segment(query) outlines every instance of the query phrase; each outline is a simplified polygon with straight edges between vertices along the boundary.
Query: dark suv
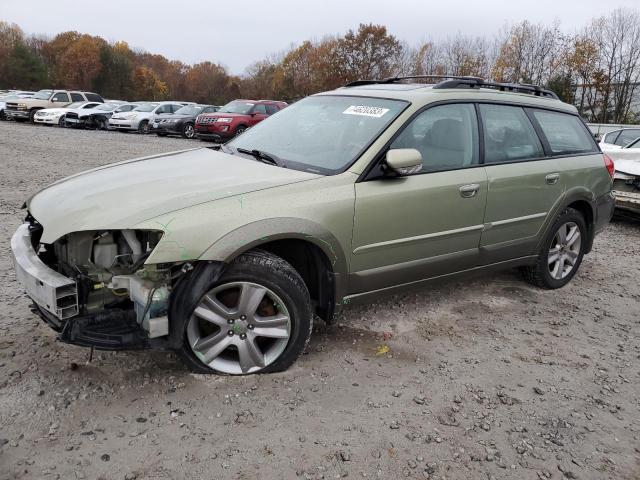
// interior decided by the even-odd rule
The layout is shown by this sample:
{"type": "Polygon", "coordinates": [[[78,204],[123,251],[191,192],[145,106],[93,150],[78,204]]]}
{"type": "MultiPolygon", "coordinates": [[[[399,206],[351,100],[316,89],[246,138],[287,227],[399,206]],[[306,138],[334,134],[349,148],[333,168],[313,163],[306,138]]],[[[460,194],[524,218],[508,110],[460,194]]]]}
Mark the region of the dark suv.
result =
{"type": "Polygon", "coordinates": [[[213,113],[219,110],[221,106],[205,105],[186,105],[172,114],[159,116],[155,117],[151,125],[151,132],[155,133],[159,136],[174,135],[180,135],[186,138],[194,138],[195,134],[195,130],[194,125],[197,117],[202,114],[213,113]]]}
{"type": "Polygon", "coordinates": [[[260,122],[271,115],[286,107],[287,103],[278,101],[264,100],[249,100],[239,99],[231,102],[222,107],[219,111],[213,114],[203,114],[198,116],[195,126],[197,139],[205,140],[224,141],[242,133],[247,129],[260,122]]]}

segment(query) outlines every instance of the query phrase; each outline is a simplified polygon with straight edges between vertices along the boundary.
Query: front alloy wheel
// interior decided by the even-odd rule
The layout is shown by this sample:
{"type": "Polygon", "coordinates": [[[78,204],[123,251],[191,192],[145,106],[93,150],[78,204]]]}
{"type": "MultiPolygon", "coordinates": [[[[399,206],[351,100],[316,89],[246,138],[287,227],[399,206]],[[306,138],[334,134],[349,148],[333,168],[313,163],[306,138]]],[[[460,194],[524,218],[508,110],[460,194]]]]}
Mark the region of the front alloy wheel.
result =
{"type": "Polygon", "coordinates": [[[243,374],[256,372],[273,363],[282,353],[286,347],[290,336],[291,326],[290,316],[281,298],[271,290],[261,285],[250,282],[230,282],[218,286],[206,294],[194,311],[187,328],[187,335],[191,348],[198,359],[214,370],[229,374],[243,374]]]}
{"type": "Polygon", "coordinates": [[[186,280],[184,287],[177,293],[170,319],[183,336],[179,352],[187,364],[197,373],[217,373],[238,375],[275,372],[285,370],[303,353],[309,341],[312,329],[313,313],[309,292],[300,274],[285,260],[265,251],[254,250],[240,256],[226,266],[220,278],[208,278],[207,269],[196,268],[186,280]]]}
{"type": "Polygon", "coordinates": [[[187,123],[183,128],[183,136],[186,138],[190,139],[194,138],[195,134],[194,124],[187,123]]]}

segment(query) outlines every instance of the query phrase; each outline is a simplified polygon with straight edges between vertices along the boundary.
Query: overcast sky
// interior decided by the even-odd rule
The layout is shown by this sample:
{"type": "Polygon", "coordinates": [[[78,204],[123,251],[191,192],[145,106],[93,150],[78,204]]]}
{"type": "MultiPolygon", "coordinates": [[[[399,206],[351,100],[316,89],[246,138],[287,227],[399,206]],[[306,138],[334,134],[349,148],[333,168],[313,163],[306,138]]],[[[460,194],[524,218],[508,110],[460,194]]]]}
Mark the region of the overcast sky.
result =
{"type": "Polygon", "coordinates": [[[247,65],[266,56],[286,49],[293,43],[330,34],[340,34],[351,28],[356,29],[359,23],[385,24],[393,35],[411,44],[430,38],[441,39],[459,32],[490,37],[506,23],[524,20],[549,23],[558,18],[564,30],[573,31],[587,23],[592,17],[602,15],[619,6],[640,8],[640,0],[552,0],[518,1],[485,0],[481,1],[361,0],[245,0],[241,1],[177,0],[111,0],[82,2],[74,0],[0,0],[0,20],[18,23],[26,32],[53,35],[62,31],[73,30],[100,36],[110,41],[123,40],[136,47],[188,63],[210,60],[227,66],[232,73],[242,73],[247,65]]]}

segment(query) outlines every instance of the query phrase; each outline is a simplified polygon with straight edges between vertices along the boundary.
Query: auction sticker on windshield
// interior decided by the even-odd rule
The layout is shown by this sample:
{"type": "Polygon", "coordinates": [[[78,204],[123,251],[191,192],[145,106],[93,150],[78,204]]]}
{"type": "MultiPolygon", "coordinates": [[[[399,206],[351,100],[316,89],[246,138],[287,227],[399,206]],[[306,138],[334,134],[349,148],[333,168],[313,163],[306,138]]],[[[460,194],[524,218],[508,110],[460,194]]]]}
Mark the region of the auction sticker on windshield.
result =
{"type": "Polygon", "coordinates": [[[347,108],[342,114],[367,116],[371,117],[380,118],[390,110],[385,108],[370,106],[354,106],[352,105],[347,108]]]}

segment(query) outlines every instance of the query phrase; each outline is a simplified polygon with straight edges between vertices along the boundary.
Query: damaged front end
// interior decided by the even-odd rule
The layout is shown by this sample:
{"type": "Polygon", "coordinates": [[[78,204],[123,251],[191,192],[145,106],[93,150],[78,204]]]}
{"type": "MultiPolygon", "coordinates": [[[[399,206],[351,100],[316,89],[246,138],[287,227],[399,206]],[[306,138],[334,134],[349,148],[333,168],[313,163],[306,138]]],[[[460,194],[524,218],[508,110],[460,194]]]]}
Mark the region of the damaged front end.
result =
{"type": "Polygon", "coordinates": [[[638,168],[634,169],[631,174],[622,171],[616,170],[614,177],[613,192],[615,199],[615,206],[617,215],[622,216],[631,217],[635,219],[640,219],[640,164],[638,164],[638,168]]]}
{"type": "Polygon", "coordinates": [[[163,233],[156,230],[96,230],[70,233],[49,244],[40,243],[43,227],[29,214],[26,222],[16,232],[11,241],[17,275],[34,304],[34,309],[51,327],[60,332],[59,338],[64,342],[106,350],[137,349],[160,347],[166,342],[169,331],[168,311],[170,294],[176,280],[188,265],[183,263],[152,265],[145,265],[145,261],[159,242],[163,233]]]}

